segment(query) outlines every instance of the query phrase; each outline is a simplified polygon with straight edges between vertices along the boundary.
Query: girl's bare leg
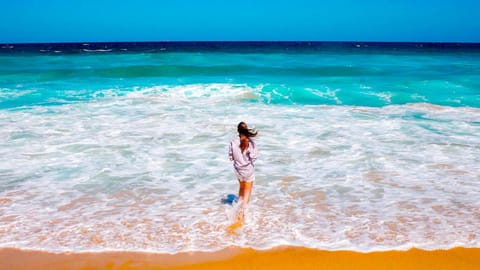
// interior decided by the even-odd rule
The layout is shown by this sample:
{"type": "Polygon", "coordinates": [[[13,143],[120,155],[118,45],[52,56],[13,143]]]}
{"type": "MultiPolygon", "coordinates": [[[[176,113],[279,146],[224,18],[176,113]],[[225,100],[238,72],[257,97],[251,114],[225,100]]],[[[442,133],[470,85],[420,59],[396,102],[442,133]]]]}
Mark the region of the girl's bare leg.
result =
{"type": "Polygon", "coordinates": [[[251,191],[253,186],[253,182],[243,182],[239,180],[238,179],[239,185],[239,191],[238,198],[242,200],[244,205],[246,205],[249,201],[251,195],[251,191]]]}
{"type": "Polygon", "coordinates": [[[240,187],[239,190],[239,196],[238,196],[241,201],[241,205],[237,216],[237,221],[242,222],[243,222],[244,216],[244,211],[250,199],[253,185],[253,182],[243,182],[239,180],[240,187]]]}
{"type": "Polygon", "coordinates": [[[245,189],[243,183],[245,182],[243,182],[238,179],[239,185],[239,189],[238,198],[241,200],[243,200],[245,189]]]}
{"type": "Polygon", "coordinates": [[[243,188],[243,203],[245,207],[248,203],[250,199],[251,195],[252,188],[253,186],[253,182],[243,182],[244,187],[243,188]]]}

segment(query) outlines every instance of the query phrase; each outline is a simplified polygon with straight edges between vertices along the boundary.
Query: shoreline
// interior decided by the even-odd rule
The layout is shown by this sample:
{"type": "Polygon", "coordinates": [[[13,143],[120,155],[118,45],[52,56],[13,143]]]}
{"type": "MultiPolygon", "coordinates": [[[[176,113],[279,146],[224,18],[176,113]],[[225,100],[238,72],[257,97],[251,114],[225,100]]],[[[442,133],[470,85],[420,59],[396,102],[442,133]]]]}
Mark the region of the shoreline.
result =
{"type": "Polygon", "coordinates": [[[169,254],[127,251],[77,252],[52,253],[46,251],[11,248],[0,248],[0,270],[13,270],[34,269],[38,270],[55,269],[90,270],[99,269],[120,269],[124,270],[157,269],[254,269],[347,269],[384,270],[433,269],[444,269],[467,270],[480,269],[480,248],[470,248],[458,247],[446,250],[428,250],[412,249],[405,251],[377,251],[364,253],[352,251],[331,251],[289,246],[282,246],[267,250],[256,250],[249,248],[230,247],[216,252],[185,252],[174,254],[169,254]]]}

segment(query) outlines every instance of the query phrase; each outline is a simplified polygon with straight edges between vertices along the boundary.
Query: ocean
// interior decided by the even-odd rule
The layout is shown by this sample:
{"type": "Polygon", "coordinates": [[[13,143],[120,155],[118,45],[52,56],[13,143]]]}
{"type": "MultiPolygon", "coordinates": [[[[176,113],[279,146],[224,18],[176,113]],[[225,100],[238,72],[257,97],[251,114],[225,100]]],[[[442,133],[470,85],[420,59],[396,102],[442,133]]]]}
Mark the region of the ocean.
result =
{"type": "Polygon", "coordinates": [[[55,252],[116,250],[173,253],[188,251],[213,251],[232,246],[266,249],[284,245],[330,250],[371,251],[375,250],[440,249],[455,247],[480,247],[480,44],[397,43],[220,42],[13,44],[0,47],[0,246],[46,250],[55,252]],[[255,141],[259,149],[254,187],[244,226],[233,232],[227,229],[235,217],[235,206],[220,203],[226,195],[238,193],[238,184],[227,152],[229,141],[237,136],[235,127],[242,120],[259,131],[255,141]]]}

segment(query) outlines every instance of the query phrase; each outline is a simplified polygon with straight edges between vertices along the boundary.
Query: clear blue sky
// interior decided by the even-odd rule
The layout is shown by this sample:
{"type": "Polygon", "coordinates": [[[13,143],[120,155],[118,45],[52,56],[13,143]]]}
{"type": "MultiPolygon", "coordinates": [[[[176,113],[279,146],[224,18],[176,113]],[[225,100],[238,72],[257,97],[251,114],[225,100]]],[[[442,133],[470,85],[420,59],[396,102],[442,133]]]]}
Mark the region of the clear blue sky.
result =
{"type": "Polygon", "coordinates": [[[418,41],[451,42],[480,42],[480,0],[364,0],[228,0],[102,0],[0,0],[0,43],[41,42],[147,41],[277,41],[281,40],[290,41],[298,40],[307,41],[418,41]]]}

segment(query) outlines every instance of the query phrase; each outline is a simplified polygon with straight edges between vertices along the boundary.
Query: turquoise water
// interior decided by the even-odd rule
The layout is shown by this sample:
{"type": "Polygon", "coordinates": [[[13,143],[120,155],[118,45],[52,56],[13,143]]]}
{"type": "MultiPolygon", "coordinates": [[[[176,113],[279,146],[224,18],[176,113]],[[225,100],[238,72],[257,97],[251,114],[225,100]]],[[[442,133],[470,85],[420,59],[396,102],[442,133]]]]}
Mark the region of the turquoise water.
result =
{"type": "Polygon", "coordinates": [[[216,83],[239,84],[258,89],[258,102],[269,104],[302,105],[346,105],[379,107],[388,105],[424,102],[437,105],[480,107],[479,89],[480,53],[455,51],[437,52],[424,52],[416,50],[397,52],[391,50],[354,53],[350,50],[346,51],[338,50],[315,53],[299,50],[295,53],[274,52],[270,53],[243,53],[207,51],[197,52],[170,52],[166,51],[151,53],[85,52],[81,54],[4,54],[0,55],[0,108],[7,109],[35,106],[56,105],[80,101],[87,101],[105,96],[106,92],[110,95],[122,95],[145,87],[216,83]]]}
{"type": "Polygon", "coordinates": [[[54,250],[145,250],[171,253],[196,250],[216,250],[233,245],[263,249],[281,245],[292,245],[331,250],[340,249],[365,251],[417,248],[436,249],[457,246],[480,247],[480,98],[480,53],[474,49],[377,46],[371,49],[363,44],[348,46],[307,47],[276,44],[260,47],[231,44],[225,47],[145,48],[132,50],[120,47],[83,50],[80,43],[80,50],[47,49],[0,53],[0,246],[54,250]],[[245,225],[233,234],[226,229],[234,220],[236,206],[221,204],[221,198],[238,190],[238,186],[227,152],[229,141],[236,136],[236,126],[242,120],[260,131],[256,141],[260,151],[252,200],[247,210],[245,225]]]}

